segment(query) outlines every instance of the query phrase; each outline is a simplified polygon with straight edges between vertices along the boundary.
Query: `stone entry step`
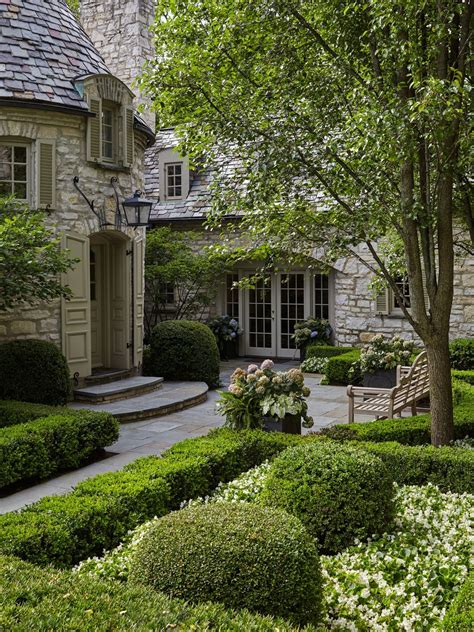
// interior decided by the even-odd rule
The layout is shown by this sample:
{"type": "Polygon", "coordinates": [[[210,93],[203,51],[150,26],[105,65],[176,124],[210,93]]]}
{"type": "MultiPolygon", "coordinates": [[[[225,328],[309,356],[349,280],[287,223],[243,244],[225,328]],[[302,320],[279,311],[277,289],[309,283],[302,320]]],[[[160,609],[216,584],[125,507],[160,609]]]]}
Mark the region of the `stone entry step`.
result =
{"type": "Polygon", "coordinates": [[[108,383],[127,378],[132,376],[132,371],[129,369],[124,369],[102,368],[100,369],[94,369],[92,374],[84,378],[85,384],[90,385],[96,385],[108,383]]]}
{"type": "Polygon", "coordinates": [[[108,403],[91,404],[75,402],[68,405],[73,409],[90,409],[108,412],[115,416],[121,422],[130,422],[148,418],[162,416],[200,404],[207,400],[208,386],[203,382],[165,382],[162,387],[147,394],[137,396],[108,403]]]}
{"type": "Polygon", "coordinates": [[[154,391],[162,386],[163,378],[159,377],[152,377],[134,376],[107,383],[82,387],[74,389],[74,397],[75,401],[88,402],[92,404],[107,403],[118,400],[131,398],[154,391]]]}

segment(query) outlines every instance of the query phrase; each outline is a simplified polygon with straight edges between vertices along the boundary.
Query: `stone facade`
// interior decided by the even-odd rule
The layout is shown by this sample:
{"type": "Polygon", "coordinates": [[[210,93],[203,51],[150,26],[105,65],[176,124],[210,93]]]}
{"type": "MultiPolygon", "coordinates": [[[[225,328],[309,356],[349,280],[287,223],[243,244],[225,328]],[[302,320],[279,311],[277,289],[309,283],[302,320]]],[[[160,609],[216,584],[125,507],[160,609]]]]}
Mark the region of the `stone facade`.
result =
{"type": "Polygon", "coordinates": [[[133,90],[137,96],[137,101],[144,108],[142,115],[149,126],[154,130],[154,115],[151,111],[149,99],[140,94],[135,83],[140,74],[145,60],[152,58],[153,44],[150,29],[153,20],[155,0],[85,0],[81,0],[80,7],[80,18],[84,29],[91,39],[94,45],[104,58],[111,73],[119,78],[133,90]]]}
{"type": "MultiPolygon", "coordinates": [[[[0,107],[0,138],[16,138],[31,144],[31,182],[35,183],[35,156],[37,139],[56,141],[56,203],[47,220],[59,235],[65,232],[73,232],[87,236],[100,232],[99,222],[85,203],[73,186],[73,176],[79,176],[81,188],[89,198],[94,200],[98,208],[105,204],[108,221],[113,224],[115,213],[115,195],[110,183],[111,176],[118,176],[117,186],[121,199],[129,197],[132,191],[143,188],[143,159],[146,143],[145,135],[139,133],[135,134],[134,162],[131,168],[120,172],[90,163],[86,159],[86,134],[87,118],[79,115],[56,113],[52,116],[47,110],[6,107],[0,107]]],[[[34,338],[40,338],[60,344],[61,336],[61,317],[60,300],[50,304],[20,308],[0,314],[0,340],[34,338]]],[[[144,230],[121,227],[121,231],[131,239],[136,239],[137,235],[144,234],[144,230]]],[[[30,207],[38,207],[34,184],[31,193],[30,207]]]]}
{"type": "MultiPolygon", "coordinates": [[[[377,314],[373,297],[370,287],[371,274],[356,258],[339,260],[335,265],[334,280],[334,327],[337,344],[358,346],[369,341],[372,334],[381,333],[387,336],[400,335],[408,339],[417,339],[416,335],[404,316],[396,311],[386,315],[377,314]]],[[[451,339],[462,337],[474,337],[474,258],[467,257],[456,261],[454,277],[454,293],[450,332],[451,339]]]]}

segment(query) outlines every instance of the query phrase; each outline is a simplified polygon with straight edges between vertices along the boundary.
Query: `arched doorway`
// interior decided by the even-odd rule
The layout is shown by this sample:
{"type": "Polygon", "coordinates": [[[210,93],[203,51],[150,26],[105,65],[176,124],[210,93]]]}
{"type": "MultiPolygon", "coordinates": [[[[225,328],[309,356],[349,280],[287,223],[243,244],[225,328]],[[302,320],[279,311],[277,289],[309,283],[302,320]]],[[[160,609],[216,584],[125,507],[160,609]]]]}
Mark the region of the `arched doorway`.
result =
{"type": "Polygon", "coordinates": [[[131,285],[130,278],[129,250],[130,240],[122,233],[114,231],[103,231],[90,236],[89,243],[90,248],[89,259],[91,353],[91,368],[96,370],[105,368],[118,369],[129,369],[131,360],[130,348],[132,331],[131,332],[130,307],[131,302],[130,289],[131,285]]]}

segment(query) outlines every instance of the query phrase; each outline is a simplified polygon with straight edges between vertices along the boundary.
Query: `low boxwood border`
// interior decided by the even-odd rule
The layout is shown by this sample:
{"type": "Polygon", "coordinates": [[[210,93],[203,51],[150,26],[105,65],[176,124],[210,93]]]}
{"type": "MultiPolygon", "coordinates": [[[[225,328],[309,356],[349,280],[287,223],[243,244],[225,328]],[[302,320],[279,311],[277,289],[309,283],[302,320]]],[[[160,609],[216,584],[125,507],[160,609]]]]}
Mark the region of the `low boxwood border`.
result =
{"type": "Polygon", "coordinates": [[[17,513],[11,513],[0,516],[0,553],[9,554],[43,565],[50,564],[61,567],[67,567],[89,556],[102,554],[103,550],[116,546],[128,531],[149,518],[163,515],[178,507],[181,502],[195,495],[206,495],[221,481],[227,481],[301,440],[299,436],[258,431],[234,431],[220,429],[204,437],[186,440],[175,445],[161,457],[149,457],[140,459],[121,471],[96,476],[80,484],[72,493],[59,497],[47,497],[17,513]]]}
{"type": "MultiPolygon", "coordinates": [[[[127,632],[131,630],[245,630],[249,632],[294,631],[296,627],[282,619],[250,613],[246,610],[228,610],[221,604],[209,603],[192,605],[177,599],[173,599],[146,587],[133,586],[86,576],[79,576],[69,571],[61,571],[41,568],[14,558],[0,557],[0,629],[78,630],[94,632],[98,630],[110,630],[127,632]]],[[[314,627],[309,626],[300,629],[308,632],[316,632],[314,627]]]]}
{"type": "MultiPolygon", "coordinates": [[[[400,418],[348,424],[339,424],[322,431],[325,436],[341,440],[355,440],[375,442],[397,441],[402,444],[411,445],[425,445],[431,443],[430,420],[430,414],[426,414],[413,417],[400,418]]],[[[454,407],[454,419],[455,439],[462,439],[468,437],[474,437],[474,389],[463,383],[460,389],[456,390],[456,398],[458,402],[454,407]]]]}
{"type": "Polygon", "coordinates": [[[361,375],[357,370],[352,373],[350,372],[354,364],[360,357],[360,350],[354,349],[348,352],[329,358],[325,371],[326,382],[330,384],[340,385],[357,384],[361,384],[361,375]]]}
{"type": "Polygon", "coordinates": [[[23,405],[15,401],[9,408],[17,414],[6,416],[9,420],[16,419],[17,423],[6,425],[0,429],[0,491],[14,484],[41,480],[64,470],[76,468],[82,465],[98,450],[110,445],[119,438],[119,425],[113,416],[107,413],[85,410],[75,411],[32,404],[23,405]],[[26,418],[34,419],[26,422],[26,418]]]}
{"type": "Polygon", "coordinates": [[[395,442],[373,443],[359,442],[355,444],[381,458],[387,465],[394,480],[400,485],[425,485],[429,483],[436,484],[443,492],[464,493],[472,493],[474,486],[474,450],[451,447],[438,448],[433,446],[408,446],[395,442]]]}
{"type": "Polygon", "coordinates": [[[474,571],[472,571],[449,607],[441,626],[441,630],[445,632],[472,632],[474,625],[474,571]]]}
{"type": "Polygon", "coordinates": [[[357,351],[357,349],[353,347],[339,347],[331,345],[324,345],[312,343],[306,347],[305,351],[305,355],[306,359],[313,357],[320,358],[329,358],[342,355],[350,352],[357,351]]]}

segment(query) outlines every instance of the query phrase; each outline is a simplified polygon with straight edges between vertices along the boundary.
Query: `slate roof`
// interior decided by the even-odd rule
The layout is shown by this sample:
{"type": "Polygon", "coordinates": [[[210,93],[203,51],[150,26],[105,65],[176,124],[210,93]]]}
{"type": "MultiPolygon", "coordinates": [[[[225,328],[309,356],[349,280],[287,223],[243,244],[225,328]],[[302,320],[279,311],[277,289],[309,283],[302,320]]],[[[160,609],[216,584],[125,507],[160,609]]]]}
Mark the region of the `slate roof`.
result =
{"type": "Polygon", "coordinates": [[[106,64],[66,4],[64,0],[0,0],[0,100],[7,99],[40,102],[50,105],[87,110],[87,106],[74,87],[74,78],[90,74],[109,73],[106,64]]]}
{"type": "MultiPolygon", "coordinates": [[[[159,155],[162,150],[173,148],[178,144],[177,139],[172,128],[158,130],[155,145],[145,152],[145,185],[146,197],[155,200],[151,215],[151,222],[185,220],[202,220],[211,209],[211,194],[209,188],[212,178],[212,169],[206,168],[196,171],[190,170],[190,185],[189,192],[186,198],[181,200],[171,200],[159,201],[160,192],[159,185],[159,155]]],[[[232,159],[226,168],[232,169],[232,159]]],[[[229,217],[236,217],[236,215],[229,215],[229,217]]]]}

